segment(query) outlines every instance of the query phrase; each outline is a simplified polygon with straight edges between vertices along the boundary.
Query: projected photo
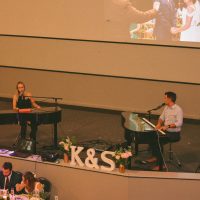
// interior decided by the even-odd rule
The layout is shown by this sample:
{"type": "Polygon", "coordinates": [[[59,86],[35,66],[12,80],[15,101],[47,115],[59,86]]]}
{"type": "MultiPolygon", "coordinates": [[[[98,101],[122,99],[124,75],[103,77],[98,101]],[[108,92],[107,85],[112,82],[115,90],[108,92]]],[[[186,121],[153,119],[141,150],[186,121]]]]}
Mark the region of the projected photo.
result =
{"type": "Polygon", "coordinates": [[[143,40],[166,42],[200,42],[200,0],[106,0],[105,3],[106,9],[105,13],[106,21],[106,30],[107,30],[105,34],[108,38],[110,33],[114,39],[118,41],[132,41],[143,40]]]}

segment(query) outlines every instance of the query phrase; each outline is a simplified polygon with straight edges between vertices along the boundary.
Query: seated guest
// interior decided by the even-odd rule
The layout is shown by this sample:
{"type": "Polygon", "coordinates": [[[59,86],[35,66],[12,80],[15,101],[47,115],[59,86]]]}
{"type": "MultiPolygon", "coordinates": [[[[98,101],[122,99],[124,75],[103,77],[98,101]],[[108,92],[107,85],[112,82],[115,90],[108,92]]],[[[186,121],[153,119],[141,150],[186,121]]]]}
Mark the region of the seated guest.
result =
{"type": "MultiPolygon", "coordinates": [[[[39,109],[40,107],[35,101],[32,97],[31,93],[26,91],[25,89],[25,85],[23,82],[19,81],[16,86],[17,91],[16,93],[13,97],[13,109],[17,111],[20,109],[34,108],[39,109]]],[[[22,139],[25,139],[26,137],[26,132],[28,122],[31,128],[30,138],[34,140],[35,140],[37,129],[37,122],[33,121],[33,119],[28,119],[28,116],[24,115],[19,115],[19,123],[21,127],[21,131],[20,134],[22,139]]]]}
{"type": "Polygon", "coordinates": [[[16,191],[21,193],[28,194],[32,194],[36,192],[38,192],[38,193],[42,191],[43,191],[43,185],[39,182],[38,182],[36,178],[35,178],[33,173],[28,171],[28,172],[25,173],[22,177],[22,182],[16,185],[16,191]]]}
{"type": "Polygon", "coordinates": [[[14,189],[16,193],[16,184],[20,183],[22,179],[22,178],[19,174],[12,170],[12,163],[8,162],[5,162],[2,167],[2,171],[0,171],[0,188],[3,189],[8,189],[9,192],[11,192],[11,189],[14,189]]]}

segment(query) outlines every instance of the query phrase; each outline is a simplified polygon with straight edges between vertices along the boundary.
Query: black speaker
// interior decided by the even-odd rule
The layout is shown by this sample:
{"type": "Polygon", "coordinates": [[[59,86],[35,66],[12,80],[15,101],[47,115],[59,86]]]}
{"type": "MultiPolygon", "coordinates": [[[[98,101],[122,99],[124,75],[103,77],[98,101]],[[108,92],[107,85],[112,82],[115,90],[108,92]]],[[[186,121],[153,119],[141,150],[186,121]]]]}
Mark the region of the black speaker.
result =
{"type": "Polygon", "coordinates": [[[59,154],[57,152],[49,151],[44,151],[40,153],[42,154],[41,155],[42,161],[54,162],[57,161],[58,157],[59,159],[59,154]]]}
{"type": "Polygon", "coordinates": [[[35,142],[34,140],[20,139],[16,146],[16,151],[18,152],[31,153],[29,154],[33,153],[34,149],[35,142]]]}

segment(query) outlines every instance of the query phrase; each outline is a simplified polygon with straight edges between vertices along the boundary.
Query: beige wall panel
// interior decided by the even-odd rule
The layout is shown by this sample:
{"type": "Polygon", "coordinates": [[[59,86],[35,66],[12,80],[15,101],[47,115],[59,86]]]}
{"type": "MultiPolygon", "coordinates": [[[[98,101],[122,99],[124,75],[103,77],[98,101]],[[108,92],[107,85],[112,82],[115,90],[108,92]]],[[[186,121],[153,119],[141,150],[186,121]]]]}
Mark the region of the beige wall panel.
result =
{"type": "Polygon", "coordinates": [[[172,200],[176,199],[187,200],[189,199],[194,200],[198,200],[199,198],[199,194],[197,193],[198,189],[198,181],[194,180],[186,180],[182,179],[178,180],[174,179],[157,179],[141,178],[137,179],[133,178],[129,178],[129,199],[134,199],[132,198],[139,199],[158,199],[167,200],[171,199],[172,200]]]}
{"type": "Polygon", "coordinates": [[[200,83],[199,75],[200,71],[198,58],[200,51],[199,49],[177,48],[167,47],[136,45],[106,43],[75,41],[32,38],[2,37],[0,39],[0,65],[33,68],[54,70],[72,72],[76,72],[120,76],[151,79],[162,80],[168,80],[182,82],[200,83]]]}
{"type": "Polygon", "coordinates": [[[183,107],[185,117],[194,118],[200,118],[200,112],[199,104],[200,94],[200,86],[198,85],[179,84],[163,82],[141,80],[120,78],[97,76],[77,74],[63,73],[32,70],[0,68],[0,97],[11,97],[15,92],[16,81],[21,80],[25,82],[27,86],[27,90],[31,91],[33,95],[40,96],[50,96],[61,97],[64,99],[60,103],[83,106],[119,110],[127,110],[140,112],[144,112],[162,103],[163,99],[163,95],[165,91],[172,90],[178,94],[178,98],[177,102],[183,107]]]}
{"type": "Polygon", "coordinates": [[[52,193],[59,196],[59,199],[63,200],[66,199],[83,200],[81,199],[88,200],[100,200],[105,199],[103,200],[120,199],[128,199],[128,180],[126,177],[113,175],[111,174],[107,174],[96,172],[65,167],[52,165],[48,165],[41,163],[37,163],[37,172],[38,176],[42,176],[47,177],[53,184],[53,189],[52,193]]]}

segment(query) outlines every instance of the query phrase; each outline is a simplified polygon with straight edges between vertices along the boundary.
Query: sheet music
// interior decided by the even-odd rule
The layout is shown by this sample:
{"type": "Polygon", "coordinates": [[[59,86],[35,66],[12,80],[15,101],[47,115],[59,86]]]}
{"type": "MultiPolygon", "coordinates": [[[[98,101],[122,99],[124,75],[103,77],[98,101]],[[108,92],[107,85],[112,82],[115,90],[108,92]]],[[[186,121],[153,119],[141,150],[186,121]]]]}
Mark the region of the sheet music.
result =
{"type": "MultiPolygon", "coordinates": [[[[153,124],[145,118],[142,118],[143,121],[144,119],[144,121],[155,129],[156,128],[154,124],[153,124]]],[[[161,130],[158,130],[161,134],[166,135],[166,133],[161,130]]]]}

